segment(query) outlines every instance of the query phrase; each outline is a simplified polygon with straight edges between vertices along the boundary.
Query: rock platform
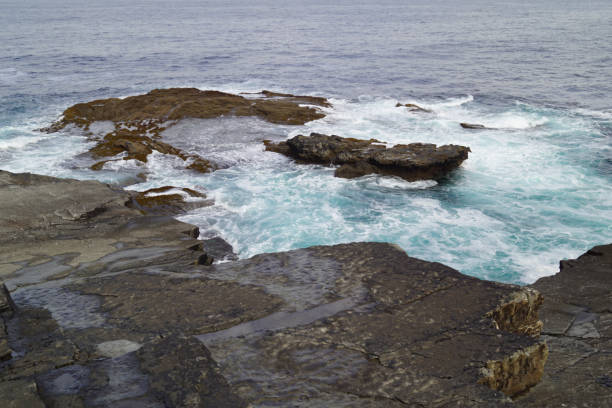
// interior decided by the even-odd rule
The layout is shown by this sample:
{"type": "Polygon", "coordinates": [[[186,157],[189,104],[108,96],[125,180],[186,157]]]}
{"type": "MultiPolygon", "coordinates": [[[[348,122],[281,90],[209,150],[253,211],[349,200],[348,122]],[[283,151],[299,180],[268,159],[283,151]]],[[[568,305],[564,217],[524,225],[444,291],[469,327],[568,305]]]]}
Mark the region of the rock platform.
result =
{"type": "Polygon", "coordinates": [[[563,262],[561,272],[525,288],[468,277],[442,264],[412,258],[395,245],[383,243],[357,243],[306,248],[210,265],[210,260],[236,258],[221,239],[199,240],[197,227],[133,206],[134,194],[99,183],[0,171],[0,401],[7,407],[240,407],[292,406],[296,407],[511,406],[610,406],[610,282],[612,245],[597,247],[576,260],[563,262]]]}

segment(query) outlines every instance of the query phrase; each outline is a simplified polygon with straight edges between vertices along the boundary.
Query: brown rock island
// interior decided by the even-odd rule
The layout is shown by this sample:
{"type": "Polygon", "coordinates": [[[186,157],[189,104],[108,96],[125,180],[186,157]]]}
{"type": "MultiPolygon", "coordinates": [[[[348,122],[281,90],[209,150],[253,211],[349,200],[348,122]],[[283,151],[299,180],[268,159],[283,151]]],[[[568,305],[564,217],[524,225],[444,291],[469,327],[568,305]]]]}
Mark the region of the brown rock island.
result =
{"type": "Polygon", "coordinates": [[[332,106],[325,98],[277,93],[265,90],[258,94],[253,94],[248,97],[210,90],[203,91],[195,88],[155,89],[146,94],[122,98],[111,98],[76,104],[65,110],[61,119],[41,131],[56,132],[70,126],[76,126],[88,132],[94,122],[111,121],[115,128],[100,138],[89,132],[89,135],[98,143],[89,150],[94,158],[105,159],[92,165],[90,169],[99,170],[110,160],[127,160],[134,159],[146,163],[148,155],[154,151],[179,157],[186,162],[186,168],[200,172],[208,172],[216,169],[217,165],[196,154],[185,152],[161,141],[163,131],[180,120],[186,118],[215,118],[223,116],[253,116],[275,124],[300,125],[326,116],[319,108],[332,106]],[[113,157],[123,153],[121,158],[113,157]]]}
{"type": "Polygon", "coordinates": [[[468,158],[469,147],[454,145],[437,146],[433,144],[416,143],[408,144],[399,144],[389,148],[384,143],[374,139],[364,140],[314,133],[309,136],[299,135],[280,143],[265,142],[266,150],[280,153],[292,158],[301,163],[308,163],[330,165],[339,165],[335,172],[335,177],[354,178],[369,174],[378,174],[399,176],[409,181],[428,179],[439,179],[458,167],[468,158]]]}
{"type": "Polygon", "coordinates": [[[198,194],[167,186],[151,193],[177,195],[169,201],[136,207],[133,201],[144,198],[95,181],[81,181],[0,171],[0,402],[7,407],[223,407],[272,406],[329,407],[479,406],[483,407],[608,406],[612,403],[610,380],[612,319],[610,304],[612,245],[597,247],[574,261],[563,261],[560,273],[526,288],[468,277],[442,264],[412,258],[395,245],[384,243],[355,243],[307,248],[214,264],[213,260],[236,258],[220,238],[199,241],[197,227],[172,219],[166,212],[179,196],[198,194]]]}

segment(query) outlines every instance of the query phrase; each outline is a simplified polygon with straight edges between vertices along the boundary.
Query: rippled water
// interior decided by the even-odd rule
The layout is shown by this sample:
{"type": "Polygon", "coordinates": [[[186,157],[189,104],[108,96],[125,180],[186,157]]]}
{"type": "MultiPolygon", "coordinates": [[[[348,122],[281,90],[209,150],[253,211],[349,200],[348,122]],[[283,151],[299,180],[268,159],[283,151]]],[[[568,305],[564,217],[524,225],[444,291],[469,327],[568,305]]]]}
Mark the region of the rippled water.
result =
{"type": "Polygon", "coordinates": [[[362,240],[397,242],[412,256],[445,263],[471,275],[509,282],[528,282],[557,270],[558,259],[577,256],[593,245],[612,241],[612,4],[607,1],[575,2],[456,1],[380,2],[255,2],[153,1],[131,2],[0,1],[0,169],[127,183],[129,176],[142,170],[136,162],[94,173],[84,167],[78,155],[91,147],[78,132],[48,135],[32,131],[53,121],[69,104],[98,98],[136,94],[160,87],[187,86],[236,92],[265,89],[328,96],[334,104],[326,118],[297,127],[271,125],[253,118],[184,121],[164,135],[173,144],[232,167],[207,175],[185,173],[173,158],[155,154],[149,164],[150,180],[130,188],[143,189],[168,184],[199,188],[215,199],[216,204],[183,217],[227,239],[242,256],[307,246],[362,240]],[[274,153],[263,153],[261,139],[280,139],[313,131],[397,143],[418,142],[469,145],[473,152],[461,168],[444,181],[408,183],[396,178],[371,176],[353,180],[334,179],[332,168],[297,165],[274,153]],[[434,114],[416,114],[394,107],[398,101],[417,103],[433,110],[434,114]],[[481,123],[498,130],[472,131],[460,128],[459,122],[481,123]]]}

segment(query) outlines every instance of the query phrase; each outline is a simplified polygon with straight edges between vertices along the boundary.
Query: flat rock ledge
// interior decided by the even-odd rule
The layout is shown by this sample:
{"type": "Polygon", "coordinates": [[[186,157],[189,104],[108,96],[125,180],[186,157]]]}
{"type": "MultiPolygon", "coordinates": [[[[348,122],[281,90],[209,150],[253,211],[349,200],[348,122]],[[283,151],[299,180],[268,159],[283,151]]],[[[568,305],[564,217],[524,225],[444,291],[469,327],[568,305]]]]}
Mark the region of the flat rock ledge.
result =
{"type": "Polygon", "coordinates": [[[0,355],[0,399],[3,407],[237,407],[260,406],[332,407],[475,406],[609,406],[612,401],[610,383],[610,280],[612,245],[597,247],[575,261],[565,261],[559,274],[525,288],[471,278],[441,264],[411,258],[397,246],[383,243],[357,243],[307,248],[221,263],[202,262],[202,256],[220,257],[228,249],[220,239],[198,240],[198,229],[167,216],[150,214],[141,208],[128,207],[132,194],[92,181],[63,180],[42,176],[0,172],[0,355]]]}
{"type": "Polygon", "coordinates": [[[314,133],[309,136],[299,135],[280,143],[264,141],[266,150],[280,153],[292,158],[301,163],[332,165],[339,165],[334,173],[336,177],[347,178],[354,178],[370,174],[394,175],[410,181],[430,179],[440,179],[461,165],[468,157],[469,147],[454,145],[437,146],[433,144],[414,143],[405,145],[399,144],[389,148],[382,142],[374,139],[364,140],[314,133]]]}

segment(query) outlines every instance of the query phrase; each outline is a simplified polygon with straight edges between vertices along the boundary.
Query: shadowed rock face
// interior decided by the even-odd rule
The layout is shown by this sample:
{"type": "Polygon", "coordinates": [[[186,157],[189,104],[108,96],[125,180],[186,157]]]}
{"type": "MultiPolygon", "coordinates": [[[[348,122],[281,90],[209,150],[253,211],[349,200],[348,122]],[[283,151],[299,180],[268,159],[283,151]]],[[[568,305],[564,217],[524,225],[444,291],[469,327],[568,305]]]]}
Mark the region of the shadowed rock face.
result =
{"type": "Polygon", "coordinates": [[[265,140],[266,150],[280,153],[293,158],[302,163],[309,163],[331,165],[341,165],[335,172],[336,177],[352,178],[374,173],[399,176],[409,181],[428,179],[439,179],[459,166],[468,157],[469,147],[451,145],[437,146],[433,144],[414,143],[406,145],[398,145],[388,148],[381,142],[375,139],[363,140],[312,133],[310,136],[298,135],[286,141],[275,144],[265,140]]]}
{"type": "MultiPolygon", "coordinates": [[[[314,105],[320,107],[327,107],[331,106],[325,98],[277,93],[263,90],[258,97],[246,98],[242,96],[216,91],[203,91],[193,88],[155,89],[144,95],[131,96],[123,99],[112,98],[77,104],[65,110],[61,119],[42,131],[56,132],[71,124],[88,131],[92,123],[98,121],[112,121],[116,128],[104,136],[90,151],[94,157],[103,158],[125,153],[123,160],[133,159],[146,162],[148,155],[155,151],[176,156],[186,161],[186,168],[203,173],[215,170],[218,166],[195,154],[185,152],[159,140],[161,132],[181,119],[188,118],[214,118],[222,116],[255,116],[272,123],[290,125],[300,125],[325,116],[317,107],[302,105],[314,105]]],[[[100,170],[108,160],[101,160],[90,167],[94,170],[100,170]]]]}
{"type": "Polygon", "coordinates": [[[561,337],[546,337],[550,350],[539,335],[538,311],[543,297],[534,289],[485,281],[463,275],[444,265],[411,258],[398,247],[384,243],[357,243],[301,249],[206,266],[198,265],[201,255],[229,250],[222,243],[197,240],[198,228],[163,216],[146,215],[125,205],[131,194],[94,182],[0,172],[0,229],[0,276],[7,288],[0,291],[0,341],[8,348],[0,365],[0,401],[11,401],[13,406],[138,407],[354,406],[370,407],[431,406],[515,406],[508,397],[519,398],[520,406],[560,405],[570,397],[569,377],[574,373],[583,394],[593,391],[591,406],[607,406],[610,396],[606,374],[609,342],[610,247],[596,248],[575,262],[564,262],[561,274],[533,285],[544,293],[544,333],[567,324],[561,337]],[[36,203],[31,212],[19,202],[36,203]],[[552,367],[544,365],[549,351],[552,367]],[[584,309],[570,309],[583,301],[584,309]]]}

